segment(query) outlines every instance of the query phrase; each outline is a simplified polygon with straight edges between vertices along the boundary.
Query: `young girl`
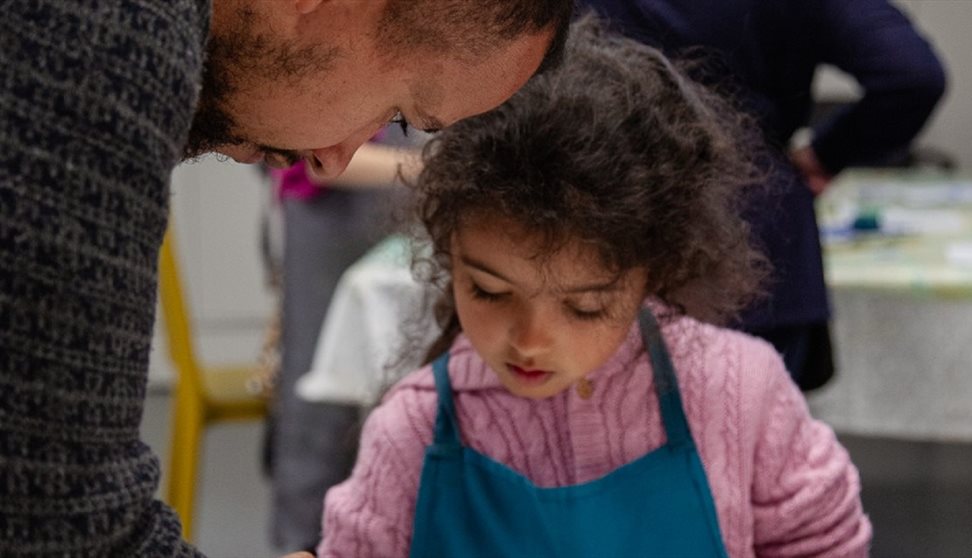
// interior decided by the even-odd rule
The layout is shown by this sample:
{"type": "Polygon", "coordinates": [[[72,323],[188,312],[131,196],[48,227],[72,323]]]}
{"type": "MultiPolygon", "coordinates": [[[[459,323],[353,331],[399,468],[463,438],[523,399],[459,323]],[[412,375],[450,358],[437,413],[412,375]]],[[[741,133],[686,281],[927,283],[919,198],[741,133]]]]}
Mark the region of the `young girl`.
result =
{"type": "Polygon", "coordinates": [[[763,270],[761,258],[747,245],[747,230],[734,209],[741,188],[755,179],[741,145],[748,144],[739,118],[723,102],[688,81],[654,49],[605,34],[596,22],[586,19],[576,26],[562,67],[536,79],[499,110],[453,126],[434,141],[418,184],[422,220],[447,283],[446,352],[396,385],[367,419],[353,476],[327,493],[321,556],[565,557],[690,556],[865,556],[872,530],[860,507],[858,474],[830,429],[814,419],[770,344],[705,322],[727,318],[751,296],[763,270]]]}

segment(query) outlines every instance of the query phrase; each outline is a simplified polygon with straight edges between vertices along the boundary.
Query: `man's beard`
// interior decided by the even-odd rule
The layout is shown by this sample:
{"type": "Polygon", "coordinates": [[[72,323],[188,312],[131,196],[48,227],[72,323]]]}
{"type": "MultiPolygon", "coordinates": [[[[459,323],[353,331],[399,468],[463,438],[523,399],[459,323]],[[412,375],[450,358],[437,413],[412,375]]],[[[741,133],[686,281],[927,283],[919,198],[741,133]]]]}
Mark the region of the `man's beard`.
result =
{"type": "Polygon", "coordinates": [[[236,89],[231,78],[230,62],[232,54],[231,46],[225,39],[215,36],[210,38],[207,48],[207,54],[203,69],[201,92],[186,143],[183,150],[183,159],[192,159],[213,151],[218,147],[239,143],[240,139],[233,134],[237,124],[223,107],[236,89]]]}
{"type": "Polygon", "coordinates": [[[183,155],[187,159],[198,157],[221,146],[245,143],[247,138],[241,137],[237,122],[227,109],[233,97],[263,90],[270,86],[295,89],[301,85],[301,80],[311,75],[324,76],[338,54],[338,49],[322,41],[309,46],[292,44],[272,35],[260,35],[257,29],[256,15],[247,9],[237,12],[237,21],[230,26],[231,31],[225,35],[212,34],[207,47],[207,54],[203,69],[201,92],[183,155]]]}

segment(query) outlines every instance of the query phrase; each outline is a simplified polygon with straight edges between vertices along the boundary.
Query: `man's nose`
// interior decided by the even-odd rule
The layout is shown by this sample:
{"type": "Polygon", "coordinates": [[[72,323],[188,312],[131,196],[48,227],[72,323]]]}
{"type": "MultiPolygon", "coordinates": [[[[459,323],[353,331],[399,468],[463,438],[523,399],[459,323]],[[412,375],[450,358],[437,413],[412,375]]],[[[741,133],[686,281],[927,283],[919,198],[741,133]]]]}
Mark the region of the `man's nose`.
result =
{"type": "Polygon", "coordinates": [[[308,165],[312,171],[318,178],[329,179],[334,179],[344,172],[356,151],[370,138],[371,134],[358,134],[356,138],[351,138],[333,146],[311,150],[307,159],[308,165]]]}
{"type": "Polygon", "coordinates": [[[344,172],[358,146],[351,148],[346,148],[342,145],[325,148],[312,150],[310,154],[307,158],[307,162],[310,169],[318,178],[327,179],[334,179],[344,172]]]}

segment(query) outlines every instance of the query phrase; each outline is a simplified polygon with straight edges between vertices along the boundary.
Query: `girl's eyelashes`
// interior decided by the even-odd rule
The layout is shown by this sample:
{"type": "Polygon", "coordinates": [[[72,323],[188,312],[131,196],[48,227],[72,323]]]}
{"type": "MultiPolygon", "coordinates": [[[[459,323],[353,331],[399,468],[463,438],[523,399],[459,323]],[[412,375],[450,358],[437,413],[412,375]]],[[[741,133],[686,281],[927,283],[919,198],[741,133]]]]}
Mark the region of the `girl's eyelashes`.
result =
{"type": "Polygon", "coordinates": [[[504,293],[494,293],[483,289],[473,282],[470,282],[470,290],[473,297],[485,301],[499,301],[504,295],[504,293]]]}
{"type": "Polygon", "coordinates": [[[398,124],[401,128],[403,135],[407,136],[409,127],[408,123],[401,111],[396,111],[395,115],[389,120],[389,124],[398,124]]]}
{"type": "MultiPolygon", "coordinates": [[[[605,308],[600,308],[592,310],[580,308],[565,301],[564,308],[570,317],[585,321],[594,321],[602,319],[608,314],[605,308]]],[[[469,290],[472,296],[476,299],[488,302],[498,302],[504,299],[508,293],[498,293],[485,290],[474,282],[470,282],[469,290]]]]}
{"type": "Polygon", "coordinates": [[[592,321],[602,319],[606,314],[605,309],[588,310],[575,307],[568,304],[567,308],[570,314],[574,317],[581,320],[588,320],[592,321]]]}

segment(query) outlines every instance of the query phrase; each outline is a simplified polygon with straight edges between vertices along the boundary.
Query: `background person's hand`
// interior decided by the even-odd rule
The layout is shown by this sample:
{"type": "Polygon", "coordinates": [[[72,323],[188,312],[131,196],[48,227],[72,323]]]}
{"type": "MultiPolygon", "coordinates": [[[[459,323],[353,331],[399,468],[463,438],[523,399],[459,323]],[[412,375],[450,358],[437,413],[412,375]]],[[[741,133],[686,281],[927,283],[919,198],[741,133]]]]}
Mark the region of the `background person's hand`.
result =
{"type": "Polygon", "coordinates": [[[280,558],[315,558],[312,554],[308,552],[298,552],[296,553],[288,554],[280,558]]]}
{"type": "Polygon", "coordinates": [[[815,197],[821,195],[829,184],[833,177],[823,166],[820,162],[811,146],[808,145],[794,149],[790,153],[790,160],[802,174],[815,197]]]}

